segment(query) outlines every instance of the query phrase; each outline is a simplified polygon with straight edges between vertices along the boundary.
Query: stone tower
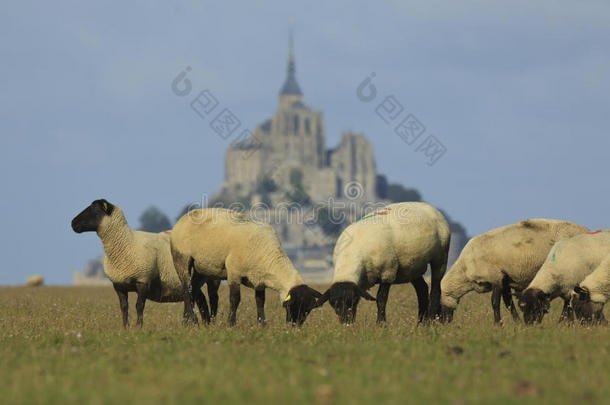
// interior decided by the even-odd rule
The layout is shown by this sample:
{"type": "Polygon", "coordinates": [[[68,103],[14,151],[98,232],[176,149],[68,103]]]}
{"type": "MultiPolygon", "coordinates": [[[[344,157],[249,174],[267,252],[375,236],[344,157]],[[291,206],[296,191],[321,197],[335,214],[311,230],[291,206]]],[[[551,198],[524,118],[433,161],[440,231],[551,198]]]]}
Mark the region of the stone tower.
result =
{"type": "Polygon", "coordinates": [[[296,78],[294,50],[291,40],[287,64],[287,73],[285,81],[281,88],[278,99],[278,108],[271,119],[271,129],[269,138],[270,154],[270,159],[273,163],[278,160],[287,161],[299,166],[321,168],[325,165],[325,138],[323,116],[322,111],[314,111],[304,103],[304,97],[296,78]]]}
{"type": "Polygon", "coordinates": [[[363,135],[346,132],[342,135],[340,145],[332,150],[327,150],[325,142],[326,137],[323,113],[312,109],[304,101],[304,95],[297,81],[294,46],[291,37],[287,61],[286,77],[278,95],[278,106],[271,118],[258,125],[251,138],[232,144],[226,152],[225,177],[221,192],[234,197],[254,195],[264,177],[271,177],[280,190],[286,191],[291,189],[290,175],[296,170],[300,172],[303,186],[313,201],[321,201],[330,197],[343,198],[343,187],[350,182],[356,181],[361,184],[364,192],[363,200],[376,200],[375,190],[376,172],[372,146],[363,135]]]}

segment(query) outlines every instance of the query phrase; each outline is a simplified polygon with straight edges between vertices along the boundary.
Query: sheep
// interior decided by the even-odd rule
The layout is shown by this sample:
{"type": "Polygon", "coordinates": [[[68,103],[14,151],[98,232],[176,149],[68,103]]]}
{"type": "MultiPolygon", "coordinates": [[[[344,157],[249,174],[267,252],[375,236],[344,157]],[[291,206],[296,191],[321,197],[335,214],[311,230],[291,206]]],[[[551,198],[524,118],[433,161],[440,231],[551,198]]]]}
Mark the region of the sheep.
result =
{"type": "MultiPolygon", "coordinates": [[[[182,300],[182,286],[173,265],[170,248],[169,232],[153,233],[132,230],[127,223],[121,208],[103,199],[94,201],[72,220],[71,227],[77,233],[95,231],[102,242],[105,254],[104,261],[104,271],[111,281],[118,296],[124,327],[128,327],[128,292],[137,291],[137,326],[142,326],[144,306],[147,299],[159,302],[177,302],[182,300]]],[[[203,321],[207,323],[211,320],[205,297],[200,289],[203,284],[196,284],[194,288],[194,293],[203,321]]],[[[219,282],[208,282],[208,289],[212,316],[216,316],[219,282]]]]}
{"type": "Polygon", "coordinates": [[[579,285],[574,288],[574,293],[571,299],[571,303],[575,313],[584,323],[594,323],[607,324],[603,311],[604,305],[610,298],[610,253],[601,262],[597,268],[582,281],[579,285]]]}
{"type": "Polygon", "coordinates": [[[418,299],[418,318],[420,323],[425,317],[431,318],[437,315],[440,302],[440,281],[446,269],[450,236],[450,231],[446,219],[438,210],[429,204],[418,202],[402,202],[388,205],[366,216],[347,227],[340,236],[334,250],[333,259],[335,271],[332,285],[318,301],[318,307],[328,300],[343,324],[350,324],[355,321],[357,306],[360,298],[377,302],[377,322],[382,325],[386,320],[386,305],[391,284],[411,283],[416,291],[418,299]],[[428,286],[423,277],[429,263],[431,267],[431,282],[430,307],[428,308],[428,286]],[[376,299],[365,291],[375,284],[379,284],[376,299]]]}
{"type": "Polygon", "coordinates": [[[42,286],[44,283],[44,277],[41,275],[35,275],[28,277],[25,282],[25,286],[30,287],[35,287],[42,286]]]}
{"type": "Polygon", "coordinates": [[[441,282],[441,321],[450,322],[461,297],[473,290],[479,293],[492,291],[491,300],[495,323],[501,323],[500,306],[501,297],[509,310],[514,320],[520,321],[519,315],[515,307],[511,294],[511,287],[517,291],[517,295],[529,284],[544,261],[553,244],[558,240],[586,232],[588,229],[574,223],[555,219],[530,219],[497,228],[472,238],[466,245],[458,258],[441,282]]]}
{"type": "Polygon", "coordinates": [[[575,236],[571,238],[559,241],[555,244],[547,256],[541,268],[528,286],[523,292],[519,300],[519,305],[523,311],[525,322],[529,324],[536,322],[541,322],[550,305],[550,301],[558,296],[565,300],[560,321],[567,320],[572,321],[574,316],[570,301],[573,289],[593,271],[610,252],[610,230],[601,232],[591,232],[575,236]]]}
{"type": "Polygon", "coordinates": [[[273,228],[269,225],[256,222],[246,215],[235,211],[221,208],[206,208],[191,211],[178,220],[171,233],[171,249],[174,265],[182,283],[184,291],[185,315],[188,319],[194,316],[190,302],[189,285],[194,278],[218,280],[226,279],[229,285],[230,301],[230,309],[228,317],[228,326],[236,325],[236,313],[241,299],[240,284],[255,289],[258,324],[265,325],[264,305],[265,301],[265,288],[271,288],[279,293],[286,311],[286,322],[301,326],[314,306],[321,293],[307,286],[281,247],[280,242],[273,228]]]}

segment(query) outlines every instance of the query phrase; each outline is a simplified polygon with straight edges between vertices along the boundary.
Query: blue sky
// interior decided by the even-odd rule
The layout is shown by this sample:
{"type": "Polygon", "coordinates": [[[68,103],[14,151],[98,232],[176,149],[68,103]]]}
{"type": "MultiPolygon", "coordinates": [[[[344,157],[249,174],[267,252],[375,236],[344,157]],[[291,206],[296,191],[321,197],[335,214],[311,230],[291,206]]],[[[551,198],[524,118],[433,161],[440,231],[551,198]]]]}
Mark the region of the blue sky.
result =
{"type": "Polygon", "coordinates": [[[2,190],[0,210],[2,216],[0,284],[20,283],[31,274],[42,273],[50,283],[69,283],[73,272],[102,250],[95,234],[75,235],[68,226],[72,217],[93,200],[103,197],[122,206],[132,226],[146,206],[155,204],[173,219],[184,205],[216,190],[222,181],[224,152],[229,142],[220,138],[189,108],[189,99],[173,95],[170,84],[176,75],[188,65],[194,90],[208,89],[240,118],[244,127],[252,128],[275,111],[278,91],[284,79],[289,29],[294,28],[297,77],[308,104],[325,113],[328,147],[335,146],[343,129],[362,131],[373,142],[378,170],[392,181],[420,189],[426,200],[441,207],[475,234],[529,217],[565,218],[592,228],[610,228],[608,178],[610,66],[610,5],[607,1],[487,2],[340,1],[167,2],[56,2],[8,1],[0,4],[0,171],[2,190]],[[447,147],[447,153],[433,166],[427,166],[425,156],[404,143],[374,112],[375,103],[362,103],[356,96],[357,85],[373,71],[379,97],[392,95],[447,147]]]}

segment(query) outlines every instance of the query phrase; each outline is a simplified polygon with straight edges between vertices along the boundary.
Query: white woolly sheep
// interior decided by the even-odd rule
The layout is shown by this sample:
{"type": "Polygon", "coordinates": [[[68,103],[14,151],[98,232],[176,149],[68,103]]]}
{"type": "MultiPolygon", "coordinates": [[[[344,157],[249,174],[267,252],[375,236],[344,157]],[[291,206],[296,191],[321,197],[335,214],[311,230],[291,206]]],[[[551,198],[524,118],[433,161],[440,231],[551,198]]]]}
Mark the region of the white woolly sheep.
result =
{"type": "MultiPolygon", "coordinates": [[[[128,327],[128,292],[137,291],[137,325],[142,325],[146,298],[158,302],[177,302],[183,300],[183,287],[173,266],[170,248],[169,232],[153,233],[131,230],[120,207],[112,204],[104,199],[100,199],[93,202],[72,220],[72,228],[77,233],[95,231],[102,242],[105,254],[104,261],[104,271],[111,281],[118,296],[122,313],[124,327],[128,327]]],[[[204,322],[209,322],[210,316],[205,297],[201,291],[202,283],[194,286],[194,295],[204,322]]],[[[219,282],[207,283],[213,317],[217,310],[219,282]]]]}
{"type": "Polygon", "coordinates": [[[42,286],[44,283],[44,279],[42,275],[35,275],[28,277],[25,282],[25,286],[31,287],[35,287],[42,286]]]}
{"type": "Polygon", "coordinates": [[[240,285],[243,284],[255,290],[258,323],[264,324],[265,318],[264,312],[265,288],[271,288],[279,293],[286,311],[286,321],[300,326],[315,305],[316,299],[322,294],[307,286],[281,247],[275,232],[271,226],[255,222],[244,214],[221,208],[196,209],[184,215],[174,226],[171,236],[171,250],[175,267],[185,290],[185,317],[194,316],[189,301],[188,287],[193,278],[199,277],[205,280],[227,280],[230,292],[230,309],[227,323],[232,327],[236,322],[236,314],[240,299],[240,285]]]}
{"type": "Polygon", "coordinates": [[[418,296],[419,318],[420,323],[426,314],[431,318],[437,314],[440,302],[440,281],[446,269],[450,235],[449,227],[445,218],[438,210],[429,204],[417,202],[406,202],[388,205],[366,216],[347,227],[340,236],[335,247],[333,260],[335,271],[332,285],[317,302],[319,306],[328,300],[342,323],[349,324],[355,320],[357,305],[360,299],[376,300],[365,291],[374,285],[379,284],[377,295],[377,320],[380,324],[386,320],[385,309],[391,284],[412,283],[418,296]],[[423,277],[429,263],[431,267],[431,281],[430,308],[428,308],[428,287],[423,277]]]}
{"type": "Polygon", "coordinates": [[[520,320],[511,295],[511,287],[519,293],[532,281],[554,243],[558,240],[586,232],[588,229],[574,223],[555,219],[529,219],[494,229],[473,238],[466,244],[459,257],[445,276],[441,283],[442,296],[441,301],[441,320],[448,322],[452,320],[453,314],[462,296],[473,290],[479,293],[492,291],[491,302],[496,323],[501,322],[500,309],[501,296],[516,321],[520,320]]]}
{"type": "Polygon", "coordinates": [[[553,246],[544,263],[534,278],[522,294],[519,300],[519,306],[523,309],[525,323],[541,322],[550,305],[550,301],[558,296],[565,300],[560,320],[573,320],[573,312],[570,303],[572,290],[592,272],[610,252],[610,231],[596,231],[575,236],[571,238],[559,241],[553,246]]]}
{"type": "Polygon", "coordinates": [[[607,324],[603,311],[605,303],[610,299],[610,254],[601,261],[598,267],[581,282],[574,290],[574,294],[571,300],[572,305],[577,316],[582,319],[584,323],[596,323],[607,324]]]}

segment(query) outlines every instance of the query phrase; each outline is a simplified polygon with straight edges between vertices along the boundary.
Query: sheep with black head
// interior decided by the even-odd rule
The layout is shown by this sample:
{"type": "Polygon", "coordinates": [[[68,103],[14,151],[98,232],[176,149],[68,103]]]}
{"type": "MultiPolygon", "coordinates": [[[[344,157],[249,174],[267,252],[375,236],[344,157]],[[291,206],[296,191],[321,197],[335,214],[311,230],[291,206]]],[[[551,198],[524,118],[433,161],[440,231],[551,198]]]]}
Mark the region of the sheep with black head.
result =
{"type": "Polygon", "coordinates": [[[265,289],[269,288],[278,292],[286,312],[286,321],[294,325],[302,325],[313,308],[321,294],[306,284],[282,248],[274,230],[270,225],[259,223],[246,215],[235,211],[219,208],[205,208],[191,211],[178,220],[171,233],[171,248],[174,264],[184,288],[185,306],[185,313],[188,318],[194,316],[189,300],[189,285],[194,277],[206,280],[228,280],[230,300],[228,323],[231,327],[236,324],[236,316],[241,297],[240,288],[242,284],[255,290],[258,323],[264,324],[265,289]]]}
{"type": "MultiPolygon", "coordinates": [[[[136,310],[137,314],[137,325],[142,326],[144,308],[147,299],[158,302],[178,302],[183,300],[183,290],[182,285],[174,268],[170,248],[169,232],[153,233],[131,230],[120,207],[111,203],[104,199],[100,199],[93,202],[72,220],[71,226],[76,233],[95,232],[101,240],[104,250],[104,271],[112,283],[118,296],[123,319],[123,326],[128,327],[128,292],[137,292],[136,310]]],[[[210,314],[205,297],[201,291],[203,283],[199,279],[193,287],[194,300],[198,305],[204,323],[210,322],[210,314]]],[[[208,284],[212,317],[217,314],[219,282],[212,280],[208,284]]]]}
{"type": "Polygon", "coordinates": [[[446,269],[450,235],[449,227],[445,218],[438,210],[429,204],[417,202],[403,202],[389,205],[363,217],[346,228],[340,236],[335,247],[333,258],[335,272],[332,285],[318,301],[318,306],[328,301],[338,316],[341,323],[349,324],[355,321],[358,304],[361,299],[377,301],[377,322],[383,324],[386,320],[386,307],[390,286],[394,284],[411,283],[416,290],[419,310],[418,318],[420,322],[426,317],[431,319],[438,315],[440,306],[440,281],[446,269]],[[429,263],[431,267],[431,291],[428,297],[428,286],[423,277],[429,263]],[[372,296],[366,290],[379,283],[376,299],[372,296]]]}
{"type": "MultiPolygon", "coordinates": [[[[567,320],[571,322],[574,318],[574,312],[570,303],[574,289],[591,273],[597,268],[610,252],[610,230],[585,233],[566,239],[557,242],[550,251],[544,263],[534,278],[522,294],[519,300],[519,305],[523,311],[525,322],[529,324],[540,322],[548,311],[551,301],[555,298],[559,297],[563,299],[564,303],[560,321],[567,320]]],[[[576,315],[580,315],[579,311],[576,315]]]]}

